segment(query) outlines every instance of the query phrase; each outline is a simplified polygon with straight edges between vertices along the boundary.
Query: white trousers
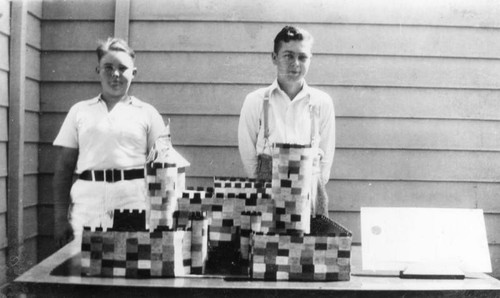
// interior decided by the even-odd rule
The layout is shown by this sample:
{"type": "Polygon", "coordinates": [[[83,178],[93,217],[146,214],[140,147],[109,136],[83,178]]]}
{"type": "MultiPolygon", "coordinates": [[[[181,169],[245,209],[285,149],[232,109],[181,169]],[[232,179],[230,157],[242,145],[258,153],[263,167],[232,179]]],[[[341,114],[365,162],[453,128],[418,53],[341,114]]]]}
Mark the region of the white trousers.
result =
{"type": "Polygon", "coordinates": [[[149,213],[149,209],[147,211],[145,181],[142,177],[141,179],[125,180],[112,183],[104,182],[97,182],[82,180],[78,180],[72,185],[71,192],[72,203],[70,207],[69,218],[76,239],[80,238],[84,227],[101,227],[105,229],[113,227],[113,211],[116,209],[131,209],[146,210],[146,217],[149,213]]]}

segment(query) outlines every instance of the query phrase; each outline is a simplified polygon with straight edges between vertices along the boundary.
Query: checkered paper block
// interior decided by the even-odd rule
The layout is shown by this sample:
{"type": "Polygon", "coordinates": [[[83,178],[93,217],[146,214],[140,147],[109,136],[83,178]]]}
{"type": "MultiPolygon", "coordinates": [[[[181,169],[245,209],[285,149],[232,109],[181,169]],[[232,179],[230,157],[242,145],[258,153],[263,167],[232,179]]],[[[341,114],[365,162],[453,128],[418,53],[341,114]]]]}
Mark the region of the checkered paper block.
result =
{"type": "Polygon", "coordinates": [[[164,229],[158,229],[152,233],[144,231],[136,232],[114,231],[104,231],[98,228],[93,231],[89,228],[84,228],[82,238],[81,267],[82,276],[96,276],[138,278],[183,276],[191,273],[191,267],[192,231],[172,231],[164,229]]]}
{"type": "Polygon", "coordinates": [[[203,213],[207,215],[207,219],[210,220],[211,216],[213,201],[213,188],[201,188],[193,189],[188,187],[187,189],[183,191],[181,196],[178,200],[178,208],[174,215],[174,229],[185,228],[189,228],[190,218],[190,214],[198,212],[203,213]]]}
{"type": "Polygon", "coordinates": [[[242,212],[241,216],[240,239],[240,257],[243,265],[248,266],[249,255],[250,243],[250,235],[254,232],[261,232],[262,214],[258,212],[252,211],[254,212],[246,211],[247,212],[242,212]]]}
{"type": "Polygon", "coordinates": [[[205,265],[208,258],[208,219],[200,212],[192,214],[191,219],[191,261],[191,274],[205,274],[205,265]]]}
{"type": "Polygon", "coordinates": [[[316,281],[348,281],[350,278],[350,255],[352,236],[346,234],[338,235],[313,236],[311,235],[302,236],[282,235],[277,235],[257,233],[252,235],[251,243],[250,264],[250,270],[252,279],[269,280],[316,281]]]}
{"type": "Polygon", "coordinates": [[[179,168],[176,163],[153,162],[146,162],[146,174],[147,192],[149,199],[150,206],[149,223],[150,230],[154,230],[157,226],[164,226],[173,227],[173,213],[177,208],[178,198],[184,189],[185,179],[185,168],[179,168]]]}
{"type": "Polygon", "coordinates": [[[228,215],[234,219],[235,219],[235,225],[240,226],[240,218],[241,212],[260,212],[262,215],[262,232],[274,232],[275,227],[274,216],[274,202],[271,198],[272,189],[270,180],[260,180],[247,178],[229,177],[214,177],[214,190],[219,197],[222,197],[226,200],[236,202],[232,205],[236,206],[231,210],[227,211],[233,213],[228,215]]]}
{"type": "Polygon", "coordinates": [[[272,196],[275,206],[276,233],[294,233],[298,232],[305,233],[310,233],[311,201],[311,190],[313,171],[313,158],[316,150],[307,145],[283,144],[278,143],[274,145],[273,150],[272,162],[273,166],[272,171],[272,196]]]}

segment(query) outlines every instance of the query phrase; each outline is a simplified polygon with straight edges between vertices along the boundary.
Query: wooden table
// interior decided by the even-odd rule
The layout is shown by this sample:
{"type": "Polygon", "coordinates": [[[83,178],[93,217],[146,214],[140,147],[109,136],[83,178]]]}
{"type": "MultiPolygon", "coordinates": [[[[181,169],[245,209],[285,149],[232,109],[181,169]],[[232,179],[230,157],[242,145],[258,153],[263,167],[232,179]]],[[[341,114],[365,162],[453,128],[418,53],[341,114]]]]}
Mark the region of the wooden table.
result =
{"type": "Polygon", "coordinates": [[[225,278],[221,276],[215,276],[139,279],[86,277],[79,276],[80,268],[79,259],[80,245],[77,241],[73,241],[54,254],[31,269],[15,280],[14,284],[19,292],[44,294],[50,297],[152,297],[156,296],[181,297],[329,297],[472,297],[500,297],[500,281],[486,274],[479,274],[469,275],[463,280],[432,280],[400,279],[395,272],[391,272],[372,274],[361,270],[361,250],[359,246],[353,246],[352,251],[351,280],[344,282],[292,282],[256,281],[238,278],[225,278]]]}

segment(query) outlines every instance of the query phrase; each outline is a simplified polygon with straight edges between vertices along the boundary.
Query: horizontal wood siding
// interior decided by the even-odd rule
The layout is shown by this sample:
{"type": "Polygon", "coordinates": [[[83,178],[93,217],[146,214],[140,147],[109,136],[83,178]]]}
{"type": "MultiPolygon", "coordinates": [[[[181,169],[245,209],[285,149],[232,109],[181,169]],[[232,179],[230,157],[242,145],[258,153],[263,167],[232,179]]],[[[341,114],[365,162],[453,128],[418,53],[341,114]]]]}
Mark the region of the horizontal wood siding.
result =
{"type": "MultiPolygon", "coordinates": [[[[500,60],[481,59],[418,57],[370,56],[334,55],[323,55],[314,56],[309,76],[310,84],[360,86],[451,88],[468,88],[495,89],[498,85],[495,75],[500,71],[500,60]]],[[[205,83],[264,84],[273,80],[274,70],[269,54],[261,53],[212,53],[144,52],[135,59],[139,72],[135,82],[176,83],[186,82],[205,83]],[[196,65],[197,71],[185,72],[185,65],[196,65]],[[157,67],[160,62],[163,67],[157,67]]],[[[50,52],[45,55],[42,61],[42,76],[49,81],[76,81],[91,82],[97,79],[96,73],[91,71],[96,63],[94,52],[50,52]],[[90,70],[88,71],[73,71],[75,67],[90,70]]]]}
{"type": "MultiPolygon", "coordinates": [[[[0,62],[0,211],[0,268],[10,268],[10,279],[25,271],[38,262],[37,244],[38,224],[38,153],[39,131],[40,91],[39,85],[40,79],[41,31],[42,1],[25,1],[26,9],[26,51],[20,54],[25,57],[16,59],[25,63],[25,77],[18,78],[10,77],[13,73],[8,66],[12,62],[9,56],[9,45],[8,40],[10,36],[10,1],[1,1],[0,2],[0,62]],[[14,209],[7,209],[7,193],[8,170],[7,165],[15,166],[15,163],[8,163],[7,158],[8,128],[19,127],[25,128],[18,137],[20,141],[24,143],[24,150],[19,152],[23,156],[20,170],[23,175],[19,200],[23,200],[22,210],[17,214],[9,214],[14,209]],[[15,83],[23,86],[20,97],[24,98],[21,107],[25,109],[22,117],[25,121],[22,126],[9,120],[8,108],[10,100],[9,95],[9,81],[18,81],[22,82],[15,83]],[[7,245],[11,246],[15,239],[7,239],[7,221],[9,217],[16,218],[21,215],[22,229],[19,233],[23,236],[19,244],[23,249],[11,252],[23,254],[7,256],[7,245]],[[6,259],[21,260],[15,264],[6,262],[6,259]],[[3,22],[7,18],[7,23],[3,22]]],[[[0,277],[0,286],[8,280],[7,270],[1,270],[0,277]]],[[[19,70],[15,73],[19,76],[19,70]]]]}
{"type": "MultiPolygon", "coordinates": [[[[497,138],[497,131],[498,123],[491,121],[474,120],[468,121],[458,120],[394,118],[369,118],[337,117],[337,148],[362,149],[425,149],[463,151],[475,150],[480,151],[499,151],[500,145],[500,138],[497,138]]],[[[238,115],[219,115],[215,117],[211,115],[179,115],[167,113],[164,118],[171,118],[172,137],[177,144],[195,146],[201,144],[212,146],[237,146],[237,135],[238,115]]],[[[65,117],[65,113],[44,113],[42,119],[51,118],[51,122],[42,120],[41,138],[42,142],[50,142],[54,140],[65,117]]]]}
{"type": "MultiPolygon", "coordinates": [[[[246,94],[273,81],[275,74],[270,55],[273,37],[286,24],[300,24],[315,36],[314,55],[308,78],[309,83],[329,93],[335,103],[337,130],[337,149],[328,189],[331,215],[354,232],[356,242],[360,243],[359,208],[365,206],[479,208],[484,209],[494,273],[500,277],[499,191],[500,135],[500,22],[497,15],[500,5],[492,1],[457,2],[453,0],[401,2],[396,0],[372,1],[287,0],[267,1],[263,0],[249,1],[214,0],[200,1],[170,0],[166,6],[163,1],[131,0],[129,42],[136,51],[138,72],[131,89],[132,94],[154,105],[164,117],[172,120],[172,138],[175,146],[193,165],[187,169],[187,183],[193,186],[210,186],[214,176],[244,176],[237,148],[237,126],[240,109],[246,94]]],[[[52,213],[50,184],[53,169],[51,145],[70,106],[78,101],[95,96],[101,88],[94,70],[96,41],[113,34],[115,1],[94,1],[88,5],[74,0],[61,2],[46,1],[43,8],[41,77],[40,96],[39,162],[40,218],[45,218],[39,233],[45,235],[40,242],[50,243],[51,227],[45,220],[52,213]]]]}
{"type": "Polygon", "coordinates": [[[499,3],[488,0],[478,0],[473,3],[450,0],[435,1],[430,0],[402,3],[397,0],[384,0],[375,2],[367,0],[343,0],[339,1],[321,0],[278,0],[270,2],[265,0],[251,1],[218,0],[196,1],[172,0],[166,6],[162,1],[134,0],[131,4],[131,19],[135,19],[168,21],[172,20],[195,21],[203,20],[210,21],[234,21],[304,23],[322,23],[329,24],[333,23],[348,24],[387,24],[437,26],[460,26],[500,27],[500,23],[497,15],[499,3]]]}

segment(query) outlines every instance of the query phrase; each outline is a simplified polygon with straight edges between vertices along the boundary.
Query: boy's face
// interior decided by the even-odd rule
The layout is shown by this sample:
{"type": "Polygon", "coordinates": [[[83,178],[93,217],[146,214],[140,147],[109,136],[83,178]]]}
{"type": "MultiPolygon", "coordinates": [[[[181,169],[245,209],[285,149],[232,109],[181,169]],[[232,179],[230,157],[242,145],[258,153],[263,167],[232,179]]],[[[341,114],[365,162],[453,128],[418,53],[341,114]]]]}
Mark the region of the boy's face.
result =
{"type": "Polygon", "coordinates": [[[301,83],[308,71],[313,53],[311,51],[312,45],[310,41],[302,41],[294,40],[287,42],[281,42],[281,46],[278,53],[273,53],[272,56],[273,63],[277,68],[278,81],[282,83],[301,83]]]}
{"type": "Polygon", "coordinates": [[[127,94],[129,88],[135,74],[136,69],[133,60],[127,53],[119,51],[110,51],[104,55],[99,63],[99,74],[102,88],[102,92],[105,97],[122,97],[127,94]]]}

